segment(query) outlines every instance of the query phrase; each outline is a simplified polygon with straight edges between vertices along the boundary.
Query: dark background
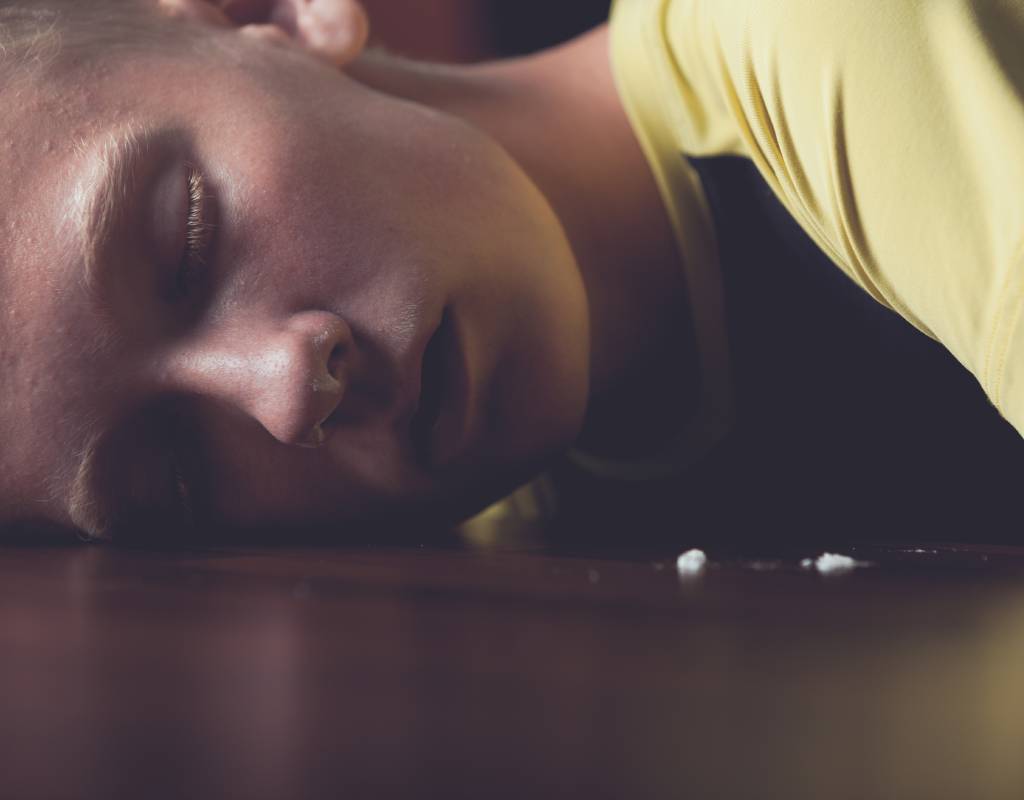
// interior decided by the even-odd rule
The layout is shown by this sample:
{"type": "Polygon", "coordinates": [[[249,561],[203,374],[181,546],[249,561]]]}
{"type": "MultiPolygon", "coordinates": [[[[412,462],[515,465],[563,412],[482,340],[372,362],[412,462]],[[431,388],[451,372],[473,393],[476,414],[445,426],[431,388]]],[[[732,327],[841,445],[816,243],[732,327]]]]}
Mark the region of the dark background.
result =
{"type": "Polygon", "coordinates": [[[407,56],[437,61],[463,62],[530,52],[562,42],[607,20],[611,0],[561,0],[553,3],[546,0],[432,0],[428,3],[410,3],[406,0],[363,0],[371,20],[371,42],[407,56]]]}

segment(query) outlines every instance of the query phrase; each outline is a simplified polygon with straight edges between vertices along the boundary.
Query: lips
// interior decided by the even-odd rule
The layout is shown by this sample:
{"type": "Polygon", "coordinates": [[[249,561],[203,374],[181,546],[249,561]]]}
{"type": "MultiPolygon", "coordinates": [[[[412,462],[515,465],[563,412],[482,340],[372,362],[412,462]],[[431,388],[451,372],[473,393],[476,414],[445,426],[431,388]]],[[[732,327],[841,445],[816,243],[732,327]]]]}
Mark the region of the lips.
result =
{"type": "Polygon", "coordinates": [[[423,360],[420,397],[416,412],[412,420],[411,434],[417,460],[422,467],[431,467],[436,455],[434,443],[439,432],[448,376],[449,354],[454,347],[452,325],[450,312],[445,311],[440,324],[426,347],[423,360]]]}

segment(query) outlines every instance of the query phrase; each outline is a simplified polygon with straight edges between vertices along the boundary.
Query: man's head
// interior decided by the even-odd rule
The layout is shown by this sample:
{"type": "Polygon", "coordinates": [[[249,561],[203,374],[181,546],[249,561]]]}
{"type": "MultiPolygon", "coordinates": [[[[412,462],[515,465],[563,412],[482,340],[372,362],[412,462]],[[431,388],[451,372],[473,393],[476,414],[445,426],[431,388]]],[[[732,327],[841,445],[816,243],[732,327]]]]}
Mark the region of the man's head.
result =
{"type": "Polygon", "coordinates": [[[0,166],[6,186],[0,209],[0,521],[35,520],[76,526],[96,534],[177,518],[184,492],[204,518],[227,524],[343,524],[429,510],[443,516],[464,515],[525,479],[541,460],[572,437],[582,420],[587,391],[588,329],[583,285],[561,226],[543,197],[511,158],[489,138],[453,117],[370,90],[337,69],[357,56],[365,38],[364,20],[354,0],[244,0],[219,11],[204,0],[22,0],[0,4],[0,166]]]}

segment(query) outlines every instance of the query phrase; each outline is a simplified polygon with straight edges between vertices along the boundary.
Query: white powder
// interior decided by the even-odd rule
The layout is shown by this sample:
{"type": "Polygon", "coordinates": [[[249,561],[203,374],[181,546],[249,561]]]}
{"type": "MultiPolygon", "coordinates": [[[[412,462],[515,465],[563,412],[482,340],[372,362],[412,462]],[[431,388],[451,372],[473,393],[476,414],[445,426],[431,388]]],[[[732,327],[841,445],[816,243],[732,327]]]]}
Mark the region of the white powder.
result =
{"type": "Polygon", "coordinates": [[[707,560],[706,554],[701,550],[697,549],[692,549],[678,556],[676,564],[678,574],[682,576],[690,576],[699,574],[704,570],[707,560]]]}
{"type": "Polygon", "coordinates": [[[858,561],[849,556],[831,553],[824,553],[816,559],[805,558],[800,562],[800,566],[805,569],[815,568],[821,574],[835,574],[847,572],[859,566],[865,566],[864,562],[858,561]]]}

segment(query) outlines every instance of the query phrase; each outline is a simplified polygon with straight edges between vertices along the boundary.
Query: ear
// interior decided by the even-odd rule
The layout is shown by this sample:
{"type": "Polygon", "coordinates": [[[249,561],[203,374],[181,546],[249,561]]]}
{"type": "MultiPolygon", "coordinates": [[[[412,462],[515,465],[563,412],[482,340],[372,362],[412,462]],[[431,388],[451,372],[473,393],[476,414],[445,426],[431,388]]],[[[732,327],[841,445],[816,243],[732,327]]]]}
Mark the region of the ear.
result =
{"type": "Polygon", "coordinates": [[[161,6],[170,13],[213,24],[236,26],[244,34],[266,39],[290,40],[309,52],[339,67],[347,66],[362,52],[368,39],[369,27],[368,18],[359,0],[160,0],[161,6]]]}

